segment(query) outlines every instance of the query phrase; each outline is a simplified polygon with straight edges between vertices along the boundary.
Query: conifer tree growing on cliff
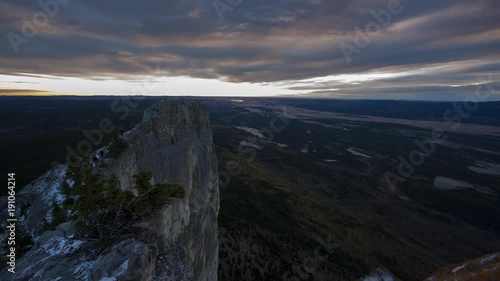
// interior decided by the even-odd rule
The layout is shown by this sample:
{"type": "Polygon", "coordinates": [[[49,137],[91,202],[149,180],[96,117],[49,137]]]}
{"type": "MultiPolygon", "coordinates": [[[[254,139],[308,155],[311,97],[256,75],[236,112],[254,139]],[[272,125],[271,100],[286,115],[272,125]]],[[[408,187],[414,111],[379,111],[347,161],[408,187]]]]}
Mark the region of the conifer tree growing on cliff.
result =
{"type": "Polygon", "coordinates": [[[136,195],[130,190],[123,191],[119,187],[119,182],[117,177],[113,175],[107,178],[95,172],[89,160],[83,160],[80,166],[68,171],[67,176],[75,181],[73,186],[63,188],[67,198],[65,204],[70,212],[70,219],[75,220],[75,225],[80,232],[89,239],[99,240],[104,245],[108,245],[117,237],[130,232],[137,220],[150,216],[154,211],[167,204],[174,198],[182,198],[186,195],[184,188],[177,184],[162,183],[158,184],[152,184],[152,174],[148,172],[142,172],[134,176],[136,195]]]}

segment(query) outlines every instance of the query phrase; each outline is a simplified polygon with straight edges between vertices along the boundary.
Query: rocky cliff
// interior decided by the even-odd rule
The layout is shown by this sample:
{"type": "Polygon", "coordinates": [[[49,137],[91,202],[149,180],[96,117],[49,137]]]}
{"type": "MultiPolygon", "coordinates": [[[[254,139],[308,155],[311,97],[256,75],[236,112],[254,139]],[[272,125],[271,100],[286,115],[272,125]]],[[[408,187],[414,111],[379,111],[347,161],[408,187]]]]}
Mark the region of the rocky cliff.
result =
{"type": "MultiPolygon", "coordinates": [[[[128,147],[115,159],[106,159],[104,152],[106,148],[93,154],[94,165],[102,174],[118,176],[121,190],[132,190],[132,176],[142,172],[152,172],[154,183],[177,183],[185,187],[186,195],[183,199],[176,199],[147,218],[137,224],[143,231],[135,237],[130,237],[98,252],[90,242],[77,236],[71,223],[60,224],[55,230],[41,233],[41,223],[45,217],[50,223],[52,202],[60,204],[65,199],[60,187],[64,181],[72,185],[64,176],[66,172],[66,166],[56,167],[24,188],[17,196],[18,216],[35,241],[34,246],[20,259],[16,261],[16,273],[12,274],[3,269],[0,274],[0,280],[190,280],[217,281],[218,249],[217,217],[219,208],[219,197],[217,163],[207,111],[199,103],[187,103],[180,100],[168,100],[153,106],[144,113],[143,120],[133,129],[122,136],[128,147]]],[[[2,209],[6,210],[6,201],[4,197],[0,202],[2,209]]]]}

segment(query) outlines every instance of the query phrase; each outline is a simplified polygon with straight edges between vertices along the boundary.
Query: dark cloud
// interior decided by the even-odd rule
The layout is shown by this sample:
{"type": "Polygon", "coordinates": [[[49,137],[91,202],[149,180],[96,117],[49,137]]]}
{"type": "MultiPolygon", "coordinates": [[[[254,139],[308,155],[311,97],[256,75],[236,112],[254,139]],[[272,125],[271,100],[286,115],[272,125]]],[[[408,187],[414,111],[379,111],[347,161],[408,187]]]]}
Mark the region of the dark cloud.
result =
{"type": "Polygon", "coordinates": [[[412,72],[407,75],[360,82],[356,84],[340,83],[335,80],[318,84],[314,82],[291,85],[294,89],[323,95],[339,91],[328,91],[339,88],[344,94],[363,95],[373,86],[380,87],[372,91],[373,96],[383,91],[388,94],[397,92],[415,95],[448,97],[449,85],[468,85],[482,75],[489,75],[499,80],[500,66],[500,2],[495,0],[469,1],[465,0],[421,1],[401,0],[402,12],[391,15],[390,25],[381,31],[369,34],[369,44],[352,55],[350,64],[344,57],[340,44],[345,43],[355,46],[355,39],[359,39],[355,29],[364,30],[366,25],[374,20],[373,14],[387,9],[388,3],[395,0],[242,0],[240,4],[225,12],[221,21],[213,3],[229,3],[225,0],[160,1],[156,0],[135,1],[129,0],[72,0],[59,7],[58,11],[27,43],[19,45],[19,54],[15,53],[7,37],[10,31],[22,36],[26,20],[30,20],[36,12],[43,11],[37,1],[23,0],[12,1],[0,0],[0,31],[3,35],[0,41],[0,73],[9,74],[27,73],[85,77],[148,74],[147,69],[158,68],[162,70],[159,74],[222,79],[235,82],[266,82],[289,81],[344,74],[393,73],[412,72]]]}

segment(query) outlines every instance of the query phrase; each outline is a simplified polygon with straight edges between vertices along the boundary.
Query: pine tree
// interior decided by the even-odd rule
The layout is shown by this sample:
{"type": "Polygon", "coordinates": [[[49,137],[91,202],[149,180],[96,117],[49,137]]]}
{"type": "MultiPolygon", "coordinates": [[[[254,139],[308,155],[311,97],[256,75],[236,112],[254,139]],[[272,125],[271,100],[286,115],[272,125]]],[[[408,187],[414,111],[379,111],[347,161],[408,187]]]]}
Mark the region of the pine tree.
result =
{"type": "Polygon", "coordinates": [[[62,188],[68,198],[64,205],[70,207],[71,213],[71,219],[75,221],[76,227],[89,238],[99,240],[106,245],[113,241],[115,237],[128,231],[136,219],[149,216],[156,210],[169,202],[173,198],[183,198],[185,194],[184,188],[177,184],[151,184],[152,174],[146,171],[134,176],[134,182],[138,195],[136,196],[130,191],[122,191],[119,187],[119,182],[116,176],[105,178],[99,174],[95,173],[87,158],[81,163],[80,167],[68,171],[68,176],[74,180],[73,186],[62,188]]]}

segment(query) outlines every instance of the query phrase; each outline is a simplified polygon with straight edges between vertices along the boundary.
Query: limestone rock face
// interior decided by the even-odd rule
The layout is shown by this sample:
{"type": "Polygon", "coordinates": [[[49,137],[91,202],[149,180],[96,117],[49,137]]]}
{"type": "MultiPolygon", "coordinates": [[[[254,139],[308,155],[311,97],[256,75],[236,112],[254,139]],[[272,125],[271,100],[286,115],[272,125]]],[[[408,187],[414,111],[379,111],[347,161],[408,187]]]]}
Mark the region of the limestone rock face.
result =
{"type": "MultiPolygon", "coordinates": [[[[94,153],[104,165],[96,165],[101,173],[108,175],[114,174],[119,178],[121,190],[133,190],[133,176],[141,172],[152,172],[154,183],[177,183],[185,187],[186,195],[183,199],[176,199],[150,217],[138,223],[145,233],[150,233],[151,239],[138,239],[130,238],[116,243],[98,254],[92,247],[90,242],[76,237],[70,223],[61,224],[56,230],[40,234],[40,222],[46,217],[50,223],[51,207],[52,202],[61,203],[64,199],[61,189],[66,169],[64,165],[53,169],[34,181],[18,194],[17,201],[29,202],[18,215],[22,224],[33,237],[36,242],[32,249],[21,259],[17,261],[18,272],[14,275],[7,272],[5,268],[0,271],[0,280],[182,280],[217,281],[218,249],[217,217],[219,209],[219,197],[217,163],[207,111],[198,102],[188,103],[181,100],[167,100],[153,106],[144,113],[142,122],[123,136],[127,143],[127,149],[115,159],[105,159],[100,152],[94,153]]],[[[0,201],[0,208],[7,203],[3,197],[0,201]]]]}
{"type": "Polygon", "coordinates": [[[144,114],[142,122],[124,136],[127,140],[129,147],[111,166],[109,171],[119,177],[122,189],[131,188],[132,176],[140,172],[146,171],[151,172],[156,183],[178,183],[186,188],[186,197],[181,200],[177,200],[162,210],[159,215],[145,221],[144,225],[163,234],[168,243],[177,243],[185,247],[188,264],[192,266],[192,272],[197,280],[217,280],[218,250],[217,216],[219,209],[219,198],[217,164],[217,160],[212,140],[212,134],[207,111],[198,103],[186,104],[180,100],[162,102],[148,109],[144,114]]]}

